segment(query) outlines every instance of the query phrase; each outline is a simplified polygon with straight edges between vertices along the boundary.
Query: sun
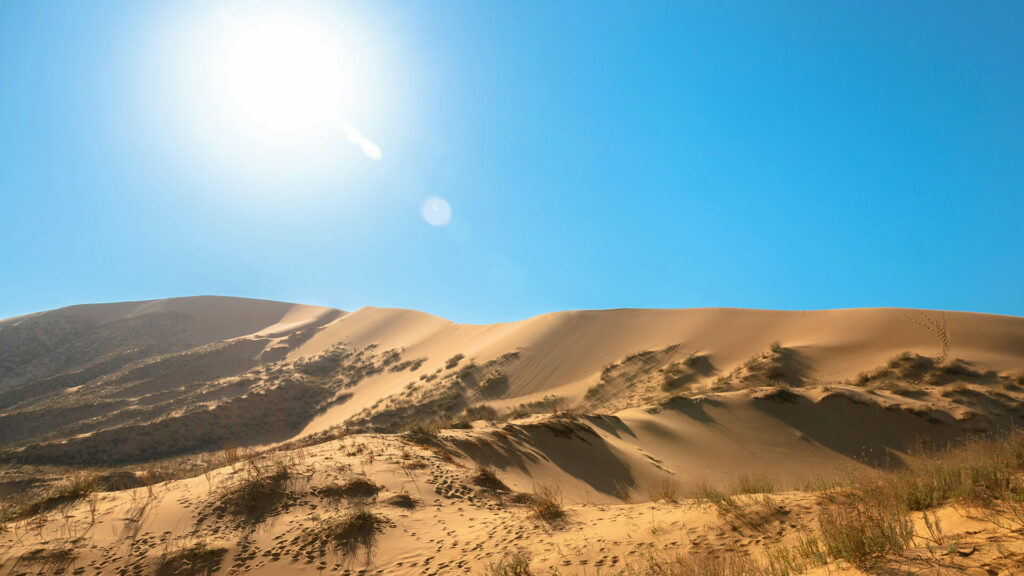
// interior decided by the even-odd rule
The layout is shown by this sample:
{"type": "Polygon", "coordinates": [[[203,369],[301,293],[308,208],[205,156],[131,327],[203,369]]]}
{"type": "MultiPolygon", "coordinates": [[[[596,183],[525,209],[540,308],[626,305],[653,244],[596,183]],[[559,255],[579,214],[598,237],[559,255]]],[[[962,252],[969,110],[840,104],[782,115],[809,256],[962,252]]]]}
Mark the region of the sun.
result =
{"type": "Polygon", "coordinates": [[[226,36],[218,63],[218,73],[222,94],[234,115],[251,128],[272,137],[301,136],[331,123],[337,123],[344,96],[345,62],[335,41],[314,23],[279,15],[266,15],[254,19],[240,20],[224,13],[226,36]]]}

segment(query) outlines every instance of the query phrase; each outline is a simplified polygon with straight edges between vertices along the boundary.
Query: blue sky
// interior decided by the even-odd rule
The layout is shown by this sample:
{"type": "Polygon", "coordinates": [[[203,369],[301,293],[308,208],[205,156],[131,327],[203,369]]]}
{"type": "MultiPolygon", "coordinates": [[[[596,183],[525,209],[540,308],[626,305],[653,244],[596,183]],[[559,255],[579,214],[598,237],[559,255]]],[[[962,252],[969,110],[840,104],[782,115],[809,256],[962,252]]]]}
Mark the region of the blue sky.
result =
{"type": "Polygon", "coordinates": [[[0,318],[77,303],[220,293],[355,308],[368,305],[417,308],[463,322],[505,321],[559,309],[717,306],[798,309],[904,306],[1024,315],[1024,41],[1024,4],[1017,2],[320,2],[0,2],[0,318]],[[226,37],[284,21],[304,38],[322,39],[338,65],[321,66],[318,53],[274,45],[265,50],[226,37]],[[321,81],[331,81],[331,121],[309,120],[321,81]],[[423,204],[435,196],[450,205],[451,219],[439,227],[424,220],[423,204]],[[272,105],[258,99],[292,83],[272,105]]]}

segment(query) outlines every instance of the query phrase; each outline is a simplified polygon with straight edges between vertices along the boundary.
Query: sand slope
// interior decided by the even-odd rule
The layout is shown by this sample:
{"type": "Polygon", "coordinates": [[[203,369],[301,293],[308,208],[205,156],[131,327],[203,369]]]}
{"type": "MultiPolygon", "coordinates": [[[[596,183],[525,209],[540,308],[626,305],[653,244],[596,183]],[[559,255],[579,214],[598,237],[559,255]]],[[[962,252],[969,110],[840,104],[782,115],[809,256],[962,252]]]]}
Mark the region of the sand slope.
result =
{"type": "MultiPolygon", "coordinates": [[[[770,544],[792,544],[816,522],[821,504],[814,492],[796,489],[913,466],[921,452],[1008,429],[1024,417],[1024,318],[895,308],[794,312],[726,309],[563,311],[507,324],[461,325],[416,311],[367,307],[348,314],[328,308],[238,299],[201,297],[145,302],[80,306],[0,321],[0,442],[7,465],[0,470],[0,503],[21,501],[70,475],[67,466],[89,465],[109,479],[150,486],[120,489],[61,499],[4,524],[0,537],[0,574],[40,573],[139,574],[195,573],[198,559],[187,554],[202,542],[209,573],[472,574],[510,552],[528,550],[537,574],[641,574],[649,556],[662,550],[762,557],[770,544]],[[684,499],[709,488],[733,489],[773,491],[773,511],[757,526],[742,524],[705,502],[684,499]],[[362,506],[379,516],[373,546],[329,551],[311,535],[362,506]],[[564,504],[565,518],[550,523],[531,516],[530,494],[547,490],[564,504]],[[346,482],[364,477],[377,486],[367,494],[338,496],[346,482]],[[503,485],[497,488],[477,478],[480,466],[490,468],[503,485]],[[261,455],[235,452],[234,445],[261,449],[261,455]]],[[[920,538],[910,554],[917,573],[998,573],[1024,562],[1024,544],[1012,527],[949,504],[914,518],[920,538]],[[932,535],[934,518],[941,518],[947,535],[932,535]],[[951,553],[936,556],[937,541],[951,553]]],[[[872,573],[834,560],[808,573],[872,573]]],[[[759,497],[741,496],[755,508],[759,497]]]]}

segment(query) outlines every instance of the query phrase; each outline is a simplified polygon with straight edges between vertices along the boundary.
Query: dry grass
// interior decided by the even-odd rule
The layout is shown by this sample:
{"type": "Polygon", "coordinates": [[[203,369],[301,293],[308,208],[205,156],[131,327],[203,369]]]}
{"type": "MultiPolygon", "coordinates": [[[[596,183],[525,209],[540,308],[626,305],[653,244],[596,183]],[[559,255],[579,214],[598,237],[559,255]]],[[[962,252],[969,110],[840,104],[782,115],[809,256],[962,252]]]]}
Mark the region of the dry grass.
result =
{"type": "Polygon", "coordinates": [[[33,516],[60,507],[70,505],[100,490],[101,486],[96,475],[85,473],[75,473],[54,485],[48,492],[20,503],[16,505],[12,503],[5,504],[0,511],[0,518],[6,520],[33,516]]]}
{"type": "Polygon", "coordinates": [[[373,498],[382,489],[369,478],[362,476],[358,476],[342,483],[335,483],[326,485],[316,490],[317,494],[330,499],[366,499],[373,498]]]}
{"type": "Polygon", "coordinates": [[[767,494],[762,494],[758,497],[747,495],[735,496],[713,488],[705,484],[698,487],[697,502],[703,504],[713,506],[720,517],[730,524],[733,529],[744,527],[756,530],[761,528],[778,516],[783,514],[787,511],[767,494]]]}
{"type": "Polygon", "coordinates": [[[658,481],[652,488],[650,494],[650,502],[664,501],[669,502],[678,502],[680,490],[678,482],[673,478],[669,476],[665,476],[658,481]]]}
{"type": "Polygon", "coordinates": [[[498,478],[493,468],[481,465],[477,469],[471,481],[476,485],[489,490],[498,491],[509,491],[508,486],[498,478]]]}
{"type": "Polygon", "coordinates": [[[343,516],[319,521],[315,527],[306,533],[302,546],[319,550],[322,555],[329,550],[347,555],[353,555],[361,548],[365,551],[367,560],[371,559],[377,536],[388,522],[385,517],[373,513],[363,506],[357,506],[343,516]]]}
{"type": "Polygon", "coordinates": [[[839,495],[824,504],[818,515],[821,546],[830,559],[842,559],[863,570],[877,569],[889,555],[902,553],[912,542],[914,535],[913,524],[905,507],[888,494],[879,491],[870,493],[854,492],[839,495]]]}
{"type": "Polygon", "coordinates": [[[227,550],[221,547],[212,547],[202,540],[182,543],[173,548],[164,551],[158,561],[156,571],[156,576],[207,576],[217,573],[220,569],[227,550]]]}
{"type": "Polygon", "coordinates": [[[439,444],[439,437],[438,435],[439,427],[436,422],[419,421],[409,425],[404,433],[404,437],[411,443],[421,446],[435,446],[439,444]]]}
{"type": "Polygon", "coordinates": [[[241,479],[221,491],[218,504],[214,508],[218,511],[223,511],[233,516],[253,522],[258,522],[272,513],[288,496],[289,483],[294,477],[289,465],[282,461],[263,463],[251,460],[241,473],[241,479]]]}
{"type": "Polygon", "coordinates": [[[563,498],[560,490],[555,487],[543,485],[539,485],[531,496],[528,503],[532,516],[550,525],[555,525],[565,520],[566,512],[563,506],[563,498]]]}
{"type": "Polygon", "coordinates": [[[482,573],[482,576],[532,576],[533,574],[530,568],[530,555],[524,551],[519,551],[512,553],[507,553],[496,563],[491,563],[487,565],[482,573]]]}
{"type": "Polygon", "coordinates": [[[420,506],[420,501],[406,492],[400,492],[402,493],[395,494],[383,500],[384,503],[395,507],[409,510],[413,510],[420,506]]]}

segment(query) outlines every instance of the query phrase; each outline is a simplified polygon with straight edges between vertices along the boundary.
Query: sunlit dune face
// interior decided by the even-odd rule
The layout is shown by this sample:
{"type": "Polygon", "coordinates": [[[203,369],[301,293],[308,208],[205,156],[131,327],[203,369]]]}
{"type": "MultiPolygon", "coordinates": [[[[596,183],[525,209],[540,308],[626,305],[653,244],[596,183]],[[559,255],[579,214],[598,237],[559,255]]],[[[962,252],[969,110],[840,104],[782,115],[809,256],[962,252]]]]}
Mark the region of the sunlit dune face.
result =
{"type": "Polygon", "coordinates": [[[287,136],[300,135],[337,121],[343,93],[345,72],[340,52],[331,40],[312,24],[270,16],[254,22],[242,21],[226,16],[226,40],[220,66],[222,90],[235,115],[252,128],[272,136],[287,136]]]}

